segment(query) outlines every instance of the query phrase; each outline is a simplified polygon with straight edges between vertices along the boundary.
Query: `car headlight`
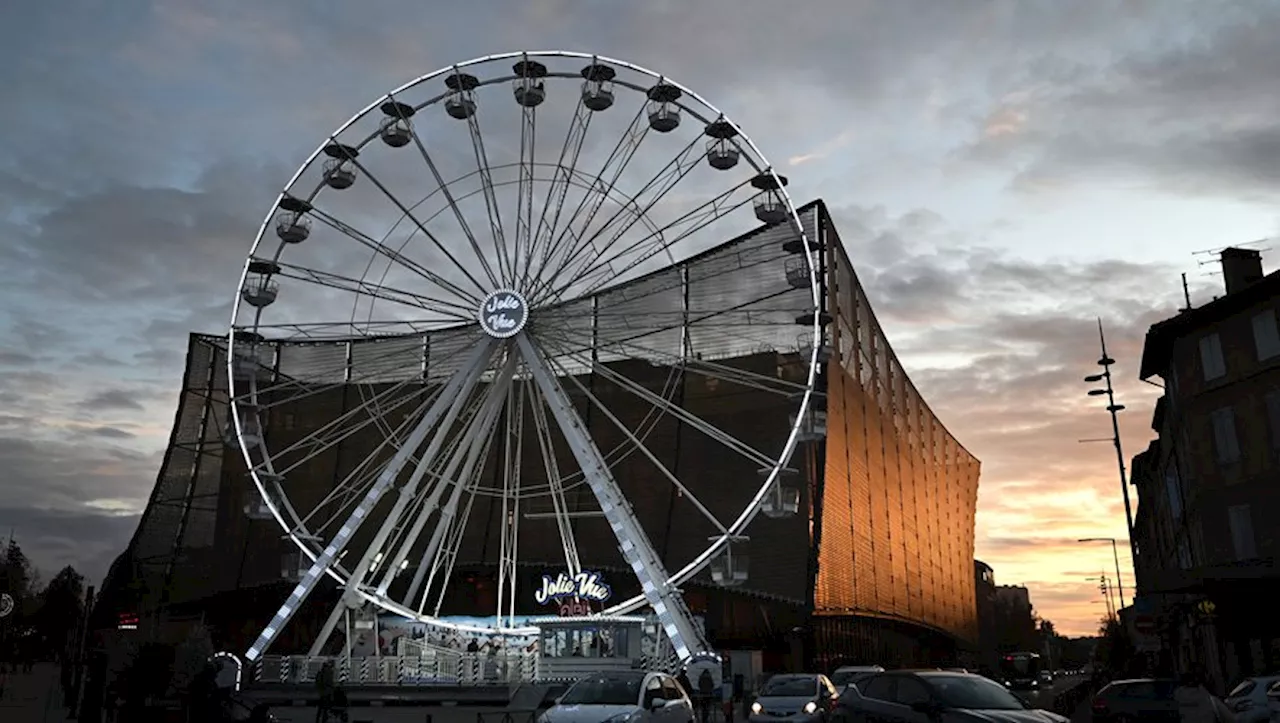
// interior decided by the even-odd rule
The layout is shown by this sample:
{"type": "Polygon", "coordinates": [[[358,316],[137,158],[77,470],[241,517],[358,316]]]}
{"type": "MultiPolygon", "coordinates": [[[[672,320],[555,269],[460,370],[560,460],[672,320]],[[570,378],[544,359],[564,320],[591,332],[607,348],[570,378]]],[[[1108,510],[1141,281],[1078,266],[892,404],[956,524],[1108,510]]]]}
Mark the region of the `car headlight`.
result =
{"type": "Polygon", "coordinates": [[[805,705],[803,709],[806,714],[812,714],[816,712],[818,707],[816,702],[812,701],[808,701],[805,705]]]}
{"type": "Polygon", "coordinates": [[[758,702],[753,702],[751,706],[751,710],[753,714],[758,714],[762,713],[763,709],[762,705],[758,702]]]}

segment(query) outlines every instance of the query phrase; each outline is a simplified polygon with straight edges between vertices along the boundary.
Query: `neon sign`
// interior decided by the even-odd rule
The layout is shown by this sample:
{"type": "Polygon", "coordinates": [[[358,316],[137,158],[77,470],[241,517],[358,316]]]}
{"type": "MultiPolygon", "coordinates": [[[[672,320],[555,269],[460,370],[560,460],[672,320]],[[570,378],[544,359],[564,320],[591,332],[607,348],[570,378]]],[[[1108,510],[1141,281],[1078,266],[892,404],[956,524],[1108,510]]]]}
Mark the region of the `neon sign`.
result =
{"type": "Polygon", "coordinates": [[[568,598],[583,601],[603,603],[612,597],[612,588],[602,581],[599,572],[583,571],[573,575],[563,571],[554,577],[543,574],[541,589],[535,592],[535,601],[541,605],[560,602],[568,598]]]}

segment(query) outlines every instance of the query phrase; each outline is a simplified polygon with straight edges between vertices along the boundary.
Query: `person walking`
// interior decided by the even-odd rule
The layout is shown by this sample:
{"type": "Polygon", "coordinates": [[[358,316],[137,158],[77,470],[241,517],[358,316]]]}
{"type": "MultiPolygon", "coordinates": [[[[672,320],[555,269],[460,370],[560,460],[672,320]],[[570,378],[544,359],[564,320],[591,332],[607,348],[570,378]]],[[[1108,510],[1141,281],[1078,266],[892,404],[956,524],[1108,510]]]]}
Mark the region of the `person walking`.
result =
{"type": "Polygon", "coordinates": [[[315,680],[319,695],[316,718],[316,723],[327,723],[330,719],[330,715],[334,710],[336,686],[335,677],[335,667],[332,660],[327,660],[322,665],[315,680]]]}
{"type": "Polygon", "coordinates": [[[1234,723],[1234,715],[1221,700],[1206,688],[1203,675],[1197,669],[1182,675],[1174,692],[1174,700],[1177,705],[1180,723],[1234,723]]]}
{"type": "Polygon", "coordinates": [[[715,684],[714,679],[709,669],[704,669],[699,676],[697,681],[700,711],[700,715],[702,723],[710,723],[711,712],[712,708],[715,690],[715,684]]]}

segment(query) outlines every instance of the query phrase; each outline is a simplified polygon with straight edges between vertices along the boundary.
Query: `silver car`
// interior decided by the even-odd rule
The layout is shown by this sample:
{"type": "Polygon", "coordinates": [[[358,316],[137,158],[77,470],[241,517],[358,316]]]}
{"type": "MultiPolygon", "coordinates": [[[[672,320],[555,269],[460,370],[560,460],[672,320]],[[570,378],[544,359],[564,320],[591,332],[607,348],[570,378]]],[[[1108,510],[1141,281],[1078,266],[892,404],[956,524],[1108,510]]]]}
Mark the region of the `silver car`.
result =
{"type": "Polygon", "coordinates": [[[819,723],[826,720],[839,698],[837,690],[826,676],[813,674],[778,674],[768,679],[752,705],[748,723],[819,723]]]}
{"type": "Polygon", "coordinates": [[[661,672],[620,671],[596,674],[579,679],[557,700],[555,705],[539,716],[538,723],[694,723],[693,707],[686,693],[675,679],[661,672]]]}

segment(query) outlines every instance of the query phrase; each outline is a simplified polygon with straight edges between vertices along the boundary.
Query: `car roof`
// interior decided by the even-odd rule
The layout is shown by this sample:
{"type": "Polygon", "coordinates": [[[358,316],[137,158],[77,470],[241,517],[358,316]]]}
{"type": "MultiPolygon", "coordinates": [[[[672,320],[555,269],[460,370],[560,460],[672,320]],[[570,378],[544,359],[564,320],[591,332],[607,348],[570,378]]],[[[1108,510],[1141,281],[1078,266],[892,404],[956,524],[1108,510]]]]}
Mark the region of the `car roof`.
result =
{"type": "Polygon", "coordinates": [[[791,673],[789,674],[776,674],[770,677],[769,680],[804,679],[817,679],[821,674],[809,673],[791,673]]]}
{"type": "Polygon", "coordinates": [[[924,669],[926,670],[906,671],[902,672],[910,672],[927,678],[962,677],[974,677],[972,673],[950,670],[924,669]]]}

